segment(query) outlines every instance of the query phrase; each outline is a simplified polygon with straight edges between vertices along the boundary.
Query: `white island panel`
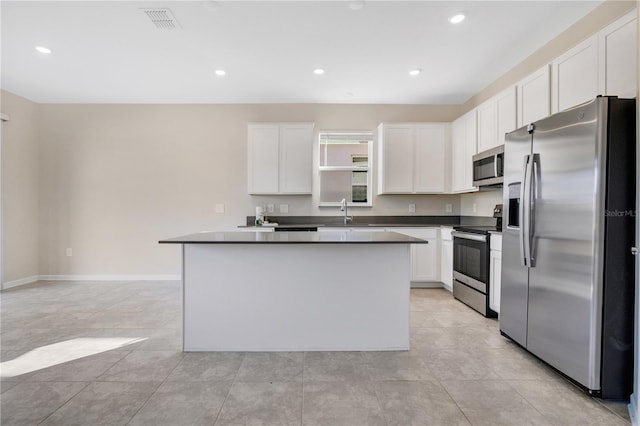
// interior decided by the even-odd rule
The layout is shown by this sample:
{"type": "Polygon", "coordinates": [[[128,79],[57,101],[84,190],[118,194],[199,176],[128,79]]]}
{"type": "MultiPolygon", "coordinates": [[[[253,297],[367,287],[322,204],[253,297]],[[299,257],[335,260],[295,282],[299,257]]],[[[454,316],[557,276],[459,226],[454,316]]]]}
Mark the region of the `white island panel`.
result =
{"type": "Polygon", "coordinates": [[[223,351],[402,350],[409,350],[410,274],[409,244],[343,244],[184,244],[183,266],[184,296],[184,351],[223,351]]]}

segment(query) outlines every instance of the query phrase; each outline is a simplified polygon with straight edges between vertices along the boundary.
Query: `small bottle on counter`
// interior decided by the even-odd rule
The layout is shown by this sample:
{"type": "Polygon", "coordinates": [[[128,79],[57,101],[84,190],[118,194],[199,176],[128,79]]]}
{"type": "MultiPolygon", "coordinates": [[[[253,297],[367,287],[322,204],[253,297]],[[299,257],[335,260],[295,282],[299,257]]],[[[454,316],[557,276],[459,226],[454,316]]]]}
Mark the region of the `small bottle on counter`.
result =
{"type": "Polygon", "coordinates": [[[255,225],[256,227],[260,227],[263,225],[264,219],[263,212],[263,208],[259,206],[257,208],[256,206],[255,225]]]}

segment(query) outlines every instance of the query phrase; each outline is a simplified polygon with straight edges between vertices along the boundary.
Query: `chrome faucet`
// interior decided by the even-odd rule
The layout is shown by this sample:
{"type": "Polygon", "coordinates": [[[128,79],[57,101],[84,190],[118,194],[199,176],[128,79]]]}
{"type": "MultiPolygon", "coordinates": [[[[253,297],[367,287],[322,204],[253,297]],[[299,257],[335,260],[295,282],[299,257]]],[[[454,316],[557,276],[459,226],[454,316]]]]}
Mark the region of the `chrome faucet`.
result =
{"type": "Polygon", "coordinates": [[[350,216],[348,216],[348,212],[347,203],[345,198],[344,197],[341,201],[340,211],[344,211],[344,225],[347,225],[348,222],[353,220],[354,219],[350,216]]]}

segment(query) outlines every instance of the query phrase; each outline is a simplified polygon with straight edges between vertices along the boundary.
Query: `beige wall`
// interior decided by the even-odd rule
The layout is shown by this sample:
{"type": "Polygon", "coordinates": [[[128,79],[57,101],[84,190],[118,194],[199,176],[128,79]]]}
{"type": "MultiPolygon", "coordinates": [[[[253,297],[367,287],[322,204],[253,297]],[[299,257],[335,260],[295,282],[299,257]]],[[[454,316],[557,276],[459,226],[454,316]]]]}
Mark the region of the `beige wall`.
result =
{"type": "MultiPolygon", "coordinates": [[[[449,121],[458,114],[459,106],[343,105],[40,105],[40,150],[41,228],[40,275],[99,275],[177,274],[180,266],[179,247],[156,244],[159,239],[205,230],[234,228],[255,212],[255,205],[289,203],[289,215],[340,215],[336,208],[319,208],[317,196],[248,196],[246,188],[247,122],[273,121],[314,122],[317,130],[373,129],[383,121],[449,121]],[[215,214],[215,203],[225,203],[225,214],[215,214]],[[65,248],[73,248],[73,258],[65,255],[65,248]]],[[[459,195],[439,196],[374,196],[374,207],[350,210],[355,215],[387,215],[408,214],[408,203],[415,203],[417,215],[445,214],[446,202],[454,205],[453,215],[459,212],[459,195]]],[[[316,163],[319,149],[313,150],[316,163]]],[[[313,188],[319,188],[316,176],[313,188]]]]}
{"type": "Polygon", "coordinates": [[[2,123],[2,214],[3,228],[2,236],[3,272],[2,283],[38,276],[38,249],[39,237],[38,216],[39,212],[38,191],[38,105],[25,99],[3,92],[1,99],[1,112],[10,116],[10,121],[2,123]]]}

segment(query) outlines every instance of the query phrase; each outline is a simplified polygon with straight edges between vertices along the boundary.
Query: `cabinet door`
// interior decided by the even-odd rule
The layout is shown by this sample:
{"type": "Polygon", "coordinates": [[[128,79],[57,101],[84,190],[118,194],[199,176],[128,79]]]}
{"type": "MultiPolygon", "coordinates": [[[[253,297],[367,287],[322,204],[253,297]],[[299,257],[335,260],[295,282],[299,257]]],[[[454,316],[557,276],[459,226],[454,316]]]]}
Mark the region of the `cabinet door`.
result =
{"type": "Polygon", "coordinates": [[[489,299],[490,308],[499,314],[500,310],[501,279],[501,251],[491,250],[490,253],[490,276],[489,299]]]}
{"type": "Polygon", "coordinates": [[[637,25],[636,10],[633,10],[599,32],[599,93],[605,95],[612,95],[627,98],[635,98],[637,90],[637,25]]]}
{"type": "Polygon", "coordinates": [[[492,98],[478,107],[477,112],[477,121],[478,153],[498,145],[497,120],[496,98],[492,98]]]}
{"type": "Polygon", "coordinates": [[[597,36],[592,36],[568,51],[552,62],[552,104],[551,113],[562,111],[588,101],[592,99],[598,95],[598,55],[597,36]]]}
{"type": "Polygon", "coordinates": [[[447,290],[452,291],[453,273],[453,240],[446,240],[442,239],[441,242],[441,281],[444,285],[447,290]]]}
{"type": "Polygon", "coordinates": [[[437,282],[439,273],[439,261],[438,232],[438,228],[389,228],[388,230],[428,241],[428,244],[411,244],[411,281],[420,282],[437,282]]]}
{"type": "Polygon", "coordinates": [[[438,262],[438,248],[437,239],[428,239],[428,244],[413,244],[411,249],[412,259],[411,263],[412,267],[412,281],[421,282],[435,282],[439,281],[438,276],[439,267],[438,262]]]}
{"type": "Polygon", "coordinates": [[[465,176],[464,187],[463,189],[467,191],[472,191],[478,189],[473,186],[473,166],[472,157],[478,152],[477,147],[477,111],[474,109],[465,115],[465,146],[464,169],[465,176]]]}
{"type": "Polygon", "coordinates": [[[415,163],[414,186],[414,192],[419,193],[443,193],[445,189],[445,156],[447,123],[431,123],[429,124],[417,124],[415,127],[415,163]]]}
{"type": "Polygon", "coordinates": [[[413,193],[414,161],[414,126],[411,124],[386,124],[382,126],[382,138],[379,142],[381,145],[381,153],[380,157],[381,165],[379,172],[381,175],[379,193],[413,193]]]}
{"type": "Polygon", "coordinates": [[[305,124],[284,124],[280,126],[280,172],[279,181],[280,193],[285,194],[310,194],[312,190],[313,124],[303,123],[305,124]]]}
{"type": "Polygon", "coordinates": [[[516,98],[516,87],[513,86],[497,95],[496,98],[497,133],[497,145],[504,144],[505,140],[505,134],[517,129],[516,98]]]}
{"type": "Polygon", "coordinates": [[[466,177],[466,173],[465,169],[466,165],[465,157],[466,153],[466,132],[465,115],[452,122],[452,152],[451,165],[452,175],[451,179],[452,191],[457,192],[463,191],[465,189],[466,177]]]}
{"type": "Polygon", "coordinates": [[[275,194],[279,192],[279,126],[276,124],[250,124],[248,127],[248,194],[275,194]]]}
{"type": "Polygon", "coordinates": [[[550,115],[550,81],[549,66],[546,65],[517,84],[518,122],[518,127],[528,124],[550,115]]]}

